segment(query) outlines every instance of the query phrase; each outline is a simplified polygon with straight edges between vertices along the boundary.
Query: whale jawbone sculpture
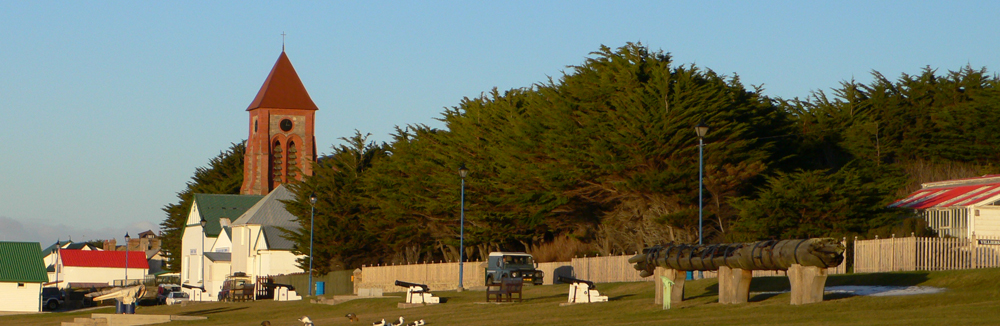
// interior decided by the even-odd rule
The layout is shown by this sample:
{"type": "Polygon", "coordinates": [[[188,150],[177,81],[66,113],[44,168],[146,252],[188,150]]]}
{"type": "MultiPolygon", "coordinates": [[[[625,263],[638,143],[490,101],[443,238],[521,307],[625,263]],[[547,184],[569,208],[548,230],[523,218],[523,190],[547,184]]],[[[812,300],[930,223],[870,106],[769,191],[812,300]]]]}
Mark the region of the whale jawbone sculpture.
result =
{"type": "Polygon", "coordinates": [[[674,244],[659,245],[646,248],[642,252],[629,259],[641,276],[646,277],[653,275],[656,267],[662,267],[682,271],[702,271],[717,270],[722,266],[734,269],[751,270],[787,270],[794,264],[815,267],[826,268],[839,266],[844,260],[844,244],[832,238],[813,238],[811,239],[783,240],[772,240],[747,243],[700,245],[674,244]]]}

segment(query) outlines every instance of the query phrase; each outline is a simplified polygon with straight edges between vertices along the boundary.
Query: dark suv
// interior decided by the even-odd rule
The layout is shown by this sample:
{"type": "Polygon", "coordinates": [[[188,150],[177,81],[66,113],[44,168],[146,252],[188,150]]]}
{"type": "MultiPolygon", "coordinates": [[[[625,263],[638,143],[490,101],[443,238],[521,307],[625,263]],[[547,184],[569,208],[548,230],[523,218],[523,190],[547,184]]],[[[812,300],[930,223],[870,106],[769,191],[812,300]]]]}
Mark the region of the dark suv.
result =
{"type": "Polygon", "coordinates": [[[486,281],[486,285],[498,284],[502,278],[521,278],[524,282],[539,285],[543,284],[544,272],[537,270],[537,264],[533,262],[533,257],[529,254],[522,252],[491,252],[489,255],[485,273],[486,281]]]}
{"type": "Polygon", "coordinates": [[[42,289],[42,303],[44,308],[50,310],[56,310],[65,303],[65,298],[64,294],[61,290],[56,287],[46,287],[42,289]]]}

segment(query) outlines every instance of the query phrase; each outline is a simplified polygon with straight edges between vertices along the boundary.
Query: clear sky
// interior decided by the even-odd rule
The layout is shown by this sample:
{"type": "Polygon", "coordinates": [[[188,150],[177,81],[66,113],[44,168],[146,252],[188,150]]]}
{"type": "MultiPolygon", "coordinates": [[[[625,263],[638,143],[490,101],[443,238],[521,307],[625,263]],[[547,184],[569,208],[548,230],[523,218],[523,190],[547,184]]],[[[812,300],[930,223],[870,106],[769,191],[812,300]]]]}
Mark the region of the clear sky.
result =
{"type": "Polygon", "coordinates": [[[728,75],[738,74],[746,85],[764,85],[766,95],[785,98],[805,97],[815,90],[828,90],[848,79],[869,82],[872,69],[894,79],[902,73],[916,74],[926,65],[944,72],[969,65],[995,72],[1000,66],[1000,2],[848,1],[320,1],[269,2],[261,1],[0,1],[0,240],[39,241],[46,245],[60,239],[82,240],[116,238],[158,227],[165,215],[160,208],[174,201],[197,167],[248,136],[248,107],[280,53],[284,31],[286,52],[319,110],[316,116],[317,149],[324,154],[355,130],[373,134],[373,140],[387,141],[394,127],[420,123],[443,128],[436,119],[444,109],[489,90],[519,88],[559,77],[566,66],[579,64],[603,44],[613,48],[635,41],[673,54],[676,64],[693,64],[728,75]]]}

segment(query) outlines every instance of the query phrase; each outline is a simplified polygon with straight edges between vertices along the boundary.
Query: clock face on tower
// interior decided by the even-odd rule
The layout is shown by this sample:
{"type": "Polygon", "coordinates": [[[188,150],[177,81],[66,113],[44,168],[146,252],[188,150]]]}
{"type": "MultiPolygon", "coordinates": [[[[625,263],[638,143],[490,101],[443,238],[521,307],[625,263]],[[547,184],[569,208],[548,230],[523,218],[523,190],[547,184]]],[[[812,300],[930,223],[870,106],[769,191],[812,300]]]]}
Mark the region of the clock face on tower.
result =
{"type": "Polygon", "coordinates": [[[293,125],[292,121],[288,119],[284,119],[280,121],[280,129],[283,131],[287,132],[291,130],[293,125]]]}

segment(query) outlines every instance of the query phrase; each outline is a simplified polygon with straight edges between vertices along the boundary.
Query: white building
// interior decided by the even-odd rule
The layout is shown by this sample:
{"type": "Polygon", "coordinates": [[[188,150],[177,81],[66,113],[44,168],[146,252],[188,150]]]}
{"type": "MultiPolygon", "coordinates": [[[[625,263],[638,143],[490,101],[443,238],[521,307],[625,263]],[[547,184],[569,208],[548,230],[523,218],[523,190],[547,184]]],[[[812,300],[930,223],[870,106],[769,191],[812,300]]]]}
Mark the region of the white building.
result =
{"type": "Polygon", "coordinates": [[[41,311],[41,291],[43,284],[48,281],[40,244],[36,242],[0,242],[0,311],[35,312],[41,311]]]}
{"type": "Polygon", "coordinates": [[[129,284],[142,281],[148,273],[148,265],[144,251],[116,251],[76,250],[66,249],[60,250],[56,264],[57,276],[64,286],[74,288],[103,287],[118,284],[124,284],[125,279],[129,279],[129,284]]]}
{"type": "Polygon", "coordinates": [[[1000,237],[1000,175],[987,175],[982,177],[923,183],[921,189],[890,205],[892,207],[910,208],[916,210],[940,236],[951,236],[961,238],[971,237],[973,233],[977,236],[1000,237]]]}
{"type": "MultiPolygon", "coordinates": [[[[225,232],[231,222],[264,197],[256,195],[234,195],[194,194],[193,202],[182,238],[180,280],[185,292],[190,295],[191,300],[200,301],[214,301],[228,272],[224,273],[216,270],[208,271],[208,266],[212,261],[202,254],[206,250],[223,253],[230,252],[228,236],[225,232]],[[207,278],[211,277],[208,282],[204,282],[203,275],[207,278]],[[205,221],[205,228],[201,226],[201,221],[205,221]],[[204,291],[194,288],[204,287],[204,291]],[[220,234],[224,240],[219,242],[220,234]]],[[[222,267],[213,265],[212,268],[217,269],[222,267]]]]}
{"type": "Polygon", "coordinates": [[[61,250],[71,249],[72,250],[101,250],[101,249],[86,243],[75,243],[70,240],[65,241],[59,241],[42,250],[43,258],[50,282],[60,283],[53,286],[64,287],[66,285],[57,278],[56,265],[58,254],[61,250]]]}
{"type": "Polygon", "coordinates": [[[243,272],[252,277],[294,273],[303,271],[296,264],[296,259],[305,259],[304,255],[296,255],[292,253],[293,243],[283,237],[283,232],[280,228],[288,230],[299,230],[300,226],[296,220],[297,218],[286,210],[283,201],[290,201],[295,199],[293,194],[282,185],[276,188],[247,211],[238,219],[232,223],[232,244],[233,248],[231,272],[243,272]]]}

